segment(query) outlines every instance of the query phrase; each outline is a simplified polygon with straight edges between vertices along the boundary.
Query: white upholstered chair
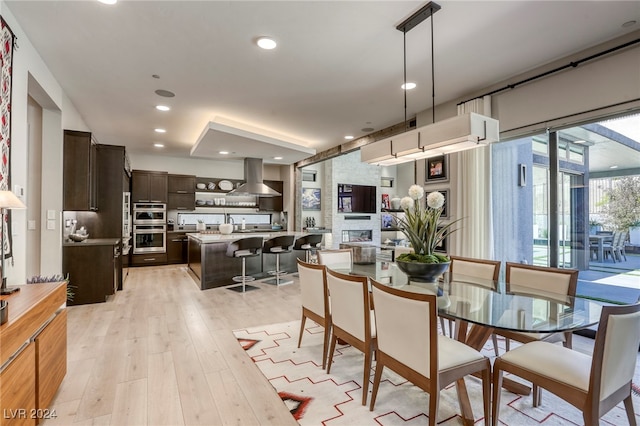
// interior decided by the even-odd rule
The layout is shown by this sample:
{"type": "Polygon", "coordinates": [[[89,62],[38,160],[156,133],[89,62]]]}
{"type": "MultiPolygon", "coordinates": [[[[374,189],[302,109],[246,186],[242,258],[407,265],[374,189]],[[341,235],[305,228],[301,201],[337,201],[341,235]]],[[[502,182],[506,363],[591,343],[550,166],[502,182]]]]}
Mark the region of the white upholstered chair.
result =
{"type": "Polygon", "coordinates": [[[342,269],[349,270],[352,266],[352,258],[353,256],[351,247],[347,249],[321,250],[317,251],[318,259],[318,263],[325,265],[330,268],[337,269],[342,269]]]}
{"type": "MultiPolygon", "coordinates": [[[[467,277],[479,278],[483,280],[487,280],[487,283],[491,284],[498,279],[499,275],[501,262],[499,261],[471,258],[456,256],[449,256],[451,261],[449,272],[451,280],[460,279],[467,277]]],[[[452,320],[448,320],[449,336],[453,336],[452,331],[452,320]]],[[[440,316],[441,327],[444,334],[445,331],[445,319],[440,316]]]]}
{"type": "MultiPolygon", "coordinates": [[[[561,302],[567,300],[567,296],[575,296],[579,271],[570,269],[563,269],[528,265],[506,262],[506,279],[509,292],[519,293],[536,294],[551,298],[561,302]]],[[[496,329],[493,336],[496,356],[498,355],[498,350],[496,334],[506,337],[506,349],[509,350],[509,339],[524,343],[541,340],[553,343],[562,342],[565,347],[572,349],[572,332],[556,333],[527,333],[496,329]]]]}
{"type": "Polygon", "coordinates": [[[489,359],[474,349],[458,341],[439,334],[437,330],[437,299],[435,294],[416,293],[405,291],[382,284],[372,280],[372,291],[375,308],[375,316],[378,348],[376,354],[376,368],[372,391],[370,410],[374,407],[383,370],[386,366],[430,394],[428,414],[430,425],[436,425],[440,389],[470,374],[482,373],[485,424],[488,424],[490,413],[491,365],[489,359]]]}
{"type": "Polygon", "coordinates": [[[364,353],[364,363],[362,405],[366,404],[373,354],[376,348],[376,336],[374,314],[371,308],[367,277],[343,274],[327,269],[327,283],[331,300],[331,343],[328,358],[327,374],[330,370],[337,341],[339,339],[364,353]]]}
{"type": "Polygon", "coordinates": [[[298,345],[298,349],[301,345],[305,325],[307,317],[324,328],[324,332],[322,362],[322,368],[326,369],[326,362],[331,326],[330,304],[326,279],[326,267],[322,265],[307,263],[297,259],[301,292],[302,314],[298,345]]]}
{"type": "Polygon", "coordinates": [[[593,356],[587,355],[561,346],[539,341],[528,343],[504,354],[495,360],[494,371],[492,422],[494,426],[498,424],[502,380],[503,372],[514,374],[551,392],[582,411],[585,425],[598,425],[600,418],[623,400],[630,426],[636,425],[631,392],[632,379],[634,375],[640,339],[640,304],[621,306],[609,306],[603,307],[594,346],[593,356]]]}

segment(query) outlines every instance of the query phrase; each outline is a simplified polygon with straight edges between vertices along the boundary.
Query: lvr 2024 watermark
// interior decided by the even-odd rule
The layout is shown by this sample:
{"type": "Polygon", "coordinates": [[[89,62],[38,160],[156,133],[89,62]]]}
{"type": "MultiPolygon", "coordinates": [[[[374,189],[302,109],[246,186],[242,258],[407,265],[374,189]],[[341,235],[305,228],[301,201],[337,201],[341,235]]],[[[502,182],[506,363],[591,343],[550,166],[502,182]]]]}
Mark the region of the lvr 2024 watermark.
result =
{"type": "Polygon", "coordinates": [[[18,408],[14,409],[3,409],[3,419],[52,419],[57,417],[55,409],[31,409],[18,408]]]}

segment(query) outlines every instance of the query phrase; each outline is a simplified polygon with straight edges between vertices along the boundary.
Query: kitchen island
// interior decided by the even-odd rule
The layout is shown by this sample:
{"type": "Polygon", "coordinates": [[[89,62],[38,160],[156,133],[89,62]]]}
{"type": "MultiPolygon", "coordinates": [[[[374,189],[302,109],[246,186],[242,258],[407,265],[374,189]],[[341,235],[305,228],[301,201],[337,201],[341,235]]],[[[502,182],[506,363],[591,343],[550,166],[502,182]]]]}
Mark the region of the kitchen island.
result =
{"type": "MultiPolygon", "coordinates": [[[[188,233],[188,265],[190,274],[202,290],[229,285],[236,284],[232,278],[241,274],[242,262],[240,258],[227,257],[226,253],[229,243],[243,238],[260,237],[265,240],[283,235],[290,235],[301,236],[307,234],[282,231],[267,232],[253,232],[233,233],[229,235],[201,233],[188,233]]],[[[258,279],[269,277],[268,271],[275,270],[275,255],[265,254],[259,256],[246,258],[246,273],[258,279]]],[[[297,271],[296,257],[304,258],[304,252],[292,252],[280,254],[280,269],[290,272],[297,271]]]]}

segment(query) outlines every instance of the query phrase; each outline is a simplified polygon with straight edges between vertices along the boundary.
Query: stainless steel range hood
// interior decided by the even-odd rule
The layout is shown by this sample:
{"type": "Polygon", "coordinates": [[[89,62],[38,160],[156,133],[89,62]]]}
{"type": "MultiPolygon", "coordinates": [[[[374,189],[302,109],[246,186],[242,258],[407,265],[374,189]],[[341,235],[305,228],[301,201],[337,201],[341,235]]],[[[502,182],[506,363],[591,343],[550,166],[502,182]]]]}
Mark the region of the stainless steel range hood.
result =
{"type": "Polygon", "coordinates": [[[272,189],[263,183],[263,160],[259,158],[245,158],[244,163],[244,175],[246,183],[229,192],[228,195],[253,195],[265,197],[270,197],[283,195],[272,189]]]}

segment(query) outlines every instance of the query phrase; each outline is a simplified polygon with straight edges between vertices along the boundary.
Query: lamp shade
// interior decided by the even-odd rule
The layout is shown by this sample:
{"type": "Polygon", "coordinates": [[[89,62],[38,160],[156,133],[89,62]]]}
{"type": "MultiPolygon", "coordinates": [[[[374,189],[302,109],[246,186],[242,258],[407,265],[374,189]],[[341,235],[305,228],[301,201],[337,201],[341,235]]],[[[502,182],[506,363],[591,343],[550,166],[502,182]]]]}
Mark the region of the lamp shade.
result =
{"type": "Polygon", "coordinates": [[[0,208],[7,209],[26,209],[26,207],[15,194],[11,191],[0,191],[0,208]]]}

